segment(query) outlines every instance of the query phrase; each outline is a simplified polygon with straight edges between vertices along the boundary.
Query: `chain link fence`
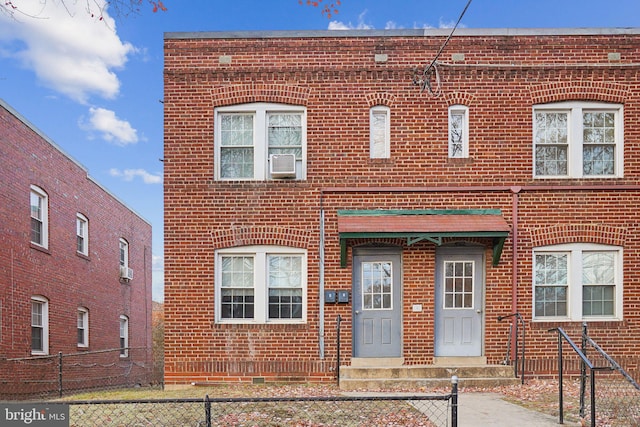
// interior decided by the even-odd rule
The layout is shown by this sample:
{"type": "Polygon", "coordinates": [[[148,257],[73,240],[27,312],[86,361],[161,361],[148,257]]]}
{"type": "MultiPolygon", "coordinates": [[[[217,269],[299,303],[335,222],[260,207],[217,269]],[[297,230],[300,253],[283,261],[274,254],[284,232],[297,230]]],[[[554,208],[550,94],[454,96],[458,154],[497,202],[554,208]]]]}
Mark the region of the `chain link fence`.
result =
{"type": "Polygon", "coordinates": [[[91,390],[103,390],[151,384],[153,372],[151,348],[140,347],[136,348],[127,348],[126,357],[121,357],[121,348],[65,354],[8,359],[0,360],[0,372],[7,372],[12,374],[0,380],[0,400],[9,400],[46,399],[91,390]]]}
{"type": "Polygon", "coordinates": [[[195,427],[216,426],[232,427],[249,426],[284,427],[319,427],[338,426],[342,427],[411,426],[457,427],[457,385],[450,395],[382,396],[352,397],[343,396],[325,397],[239,398],[170,399],[123,401],[78,401],[64,402],[70,405],[70,426],[83,427],[90,425],[138,427],[147,426],[191,426],[195,427]]]}

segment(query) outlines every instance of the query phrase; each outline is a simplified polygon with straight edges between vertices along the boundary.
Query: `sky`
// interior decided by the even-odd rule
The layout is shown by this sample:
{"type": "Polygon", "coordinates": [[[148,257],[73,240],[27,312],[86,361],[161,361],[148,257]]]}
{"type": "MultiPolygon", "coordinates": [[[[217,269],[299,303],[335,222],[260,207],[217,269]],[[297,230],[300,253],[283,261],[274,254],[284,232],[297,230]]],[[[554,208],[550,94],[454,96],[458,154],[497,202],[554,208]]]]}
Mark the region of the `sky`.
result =
{"type": "MultiPolygon", "coordinates": [[[[165,32],[268,30],[316,30],[453,28],[469,0],[341,0],[337,13],[329,17],[321,9],[296,0],[163,0],[167,10],[154,13],[151,4],[143,0],[138,14],[119,14],[113,7],[100,10],[105,4],[105,0],[14,0],[7,5],[0,4],[0,97],[89,171],[90,176],[153,225],[153,300],[163,302],[163,197],[162,193],[163,121],[163,37],[165,32]]],[[[590,0],[472,0],[460,22],[459,28],[571,28],[640,27],[640,0],[617,0],[610,2],[590,0]]]]}

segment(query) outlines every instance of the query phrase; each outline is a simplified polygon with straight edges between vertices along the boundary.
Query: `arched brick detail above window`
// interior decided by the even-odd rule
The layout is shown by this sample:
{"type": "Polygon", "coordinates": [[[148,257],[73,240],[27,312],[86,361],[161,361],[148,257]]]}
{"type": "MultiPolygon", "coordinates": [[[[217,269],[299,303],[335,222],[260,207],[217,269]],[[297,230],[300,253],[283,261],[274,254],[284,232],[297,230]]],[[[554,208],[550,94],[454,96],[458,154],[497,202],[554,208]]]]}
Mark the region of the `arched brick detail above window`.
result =
{"type": "Polygon", "coordinates": [[[212,91],[213,104],[217,106],[222,106],[260,102],[279,103],[284,104],[306,106],[308,102],[310,91],[309,87],[280,84],[265,84],[253,83],[255,84],[232,85],[214,88],[212,91]]]}
{"type": "Polygon", "coordinates": [[[469,93],[461,92],[452,92],[450,93],[445,93],[443,94],[445,98],[447,103],[449,106],[454,105],[458,105],[471,106],[474,101],[474,95],[469,93]]]}
{"type": "Polygon", "coordinates": [[[382,92],[380,93],[372,93],[365,95],[367,103],[369,107],[373,107],[378,105],[382,105],[386,106],[391,107],[395,101],[395,96],[391,94],[382,92]]]}
{"type": "Polygon", "coordinates": [[[609,102],[622,104],[627,100],[629,89],[628,85],[610,82],[598,81],[573,81],[564,80],[556,82],[530,86],[532,104],[540,104],[573,100],[609,102]]]}
{"type": "Polygon", "coordinates": [[[260,245],[283,246],[306,249],[308,246],[310,235],[309,231],[305,230],[284,227],[262,226],[239,226],[226,229],[215,230],[211,232],[212,241],[215,248],[226,248],[243,246],[260,245]]]}
{"type": "Polygon", "coordinates": [[[624,246],[626,235],[626,228],[602,224],[562,224],[545,227],[540,227],[529,230],[533,247],[573,243],[590,243],[617,246],[624,246]]]}

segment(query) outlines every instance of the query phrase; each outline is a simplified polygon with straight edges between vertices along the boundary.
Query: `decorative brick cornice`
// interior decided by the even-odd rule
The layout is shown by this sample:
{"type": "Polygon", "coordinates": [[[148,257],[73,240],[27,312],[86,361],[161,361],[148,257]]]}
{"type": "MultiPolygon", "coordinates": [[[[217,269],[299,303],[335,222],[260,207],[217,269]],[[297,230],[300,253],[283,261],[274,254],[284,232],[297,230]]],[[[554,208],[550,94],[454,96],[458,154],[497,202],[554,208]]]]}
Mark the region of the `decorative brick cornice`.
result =
{"type": "Polygon", "coordinates": [[[533,247],[572,243],[592,243],[619,246],[623,246],[626,238],[626,228],[603,224],[560,224],[534,228],[529,230],[533,247]]]}
{"type": "Polygon", "coordinates": [[[369,107],[373,107],[378,105],[382,105],[390,107],[394,104],[395,100],[395,96],[392,94],[381,92],[377,93],[370,93],[365,95],[367,103],[369,107]]]}
{"type": "Polygon", "coordinates": [[[214,246],[216,249],[255,245],[273,245],[300,248],[307,248],[310,237],[310,231],[287,227],[261,226],[238,226],[226,229],[214,230],[211,233],[211,238],[214,246]]]}
{"type": "Polygon", "coordinates": [[[244,84],[224,86],[214,88],[211,92],[214,106],[220,106],[259,102],[279,103],[293,105],[307,105],[310,92],[310,87],[280,84],[269,84],[251,83],[249,84],[244,84]]]}
{"type": "Polygon", "coordinates": [[[617,103],[623,103],[627,100],[629,91],[628,85],[619,83],[600,81],[572,81],[564,80],[551,83],[531,85],[530,90],[533,104],[538,104],[573,100],[592,101],[597,101],[617,103]]]}

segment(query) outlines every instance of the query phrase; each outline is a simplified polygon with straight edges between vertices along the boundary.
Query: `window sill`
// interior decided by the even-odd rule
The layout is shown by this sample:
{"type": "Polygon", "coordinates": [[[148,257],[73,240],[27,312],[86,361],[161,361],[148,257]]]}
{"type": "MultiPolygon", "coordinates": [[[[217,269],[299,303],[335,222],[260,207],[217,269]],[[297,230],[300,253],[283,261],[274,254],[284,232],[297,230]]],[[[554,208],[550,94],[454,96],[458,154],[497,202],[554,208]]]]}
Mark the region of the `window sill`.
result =
{"type": "Polygon", "coordinates": [[[31,248],[46,254],[51,255],[51,253],[49,249],[45,247],[38,245],[32,242],[30,242],[30,246],[31,248]]]}
{"type": "Polygon", "coordinates": [[[474,163],[475,159],[472,157],[461,157],[451,158],[452,157],[448,158],[447,162],[449,165],[460,166],[469,165],[474,163]]]}
{"type": "Polygon", "coordinates": [[[78,252],[76,252],[76,254],[78,257],[88,261],[90,261],[90,259],[88,255],[78,252]]]}
{"type": "Polygon", "coordinates": [[[225,329],[248,330],[308,330],[308,323],[304,322],[296,323],[240,323],[218,322],[213,323],[213,329],[225,329]]]}
{"type": "Polygon", "coordinates": [[[587,324],[588,328],[605,329],[623,329],[628,327],[628,321],[617,319],[585,319],[579,320],[565,319],[551,320],[547,319],[543,320],[535,320],[535,319],[530,322],[530,328],[533,330],[546,330],[553,329],[558,327],[575,329],[576,328],[581,328],[583,324],[587,324]]]}

